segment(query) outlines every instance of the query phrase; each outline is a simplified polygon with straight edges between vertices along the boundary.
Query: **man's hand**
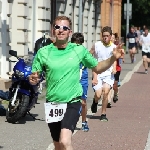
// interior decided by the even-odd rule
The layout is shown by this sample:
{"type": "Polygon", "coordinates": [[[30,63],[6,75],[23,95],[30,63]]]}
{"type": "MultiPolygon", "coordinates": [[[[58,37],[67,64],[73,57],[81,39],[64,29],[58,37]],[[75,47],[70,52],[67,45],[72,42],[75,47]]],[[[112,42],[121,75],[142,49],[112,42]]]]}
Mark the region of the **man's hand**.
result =
{"type": "Polygon", "coordinates": [[[93,78],[92,82],[92,86],[93,84],[94,86],[98,84],[98,82],[97,78],[93,78]]]}
{"type": "Polygon", "coordinates": [[[124,64],[125,62],[124,57],[122,60],[124,64]]]}
{"type": "Polygon", "coordinates": [[[116,74],[116,72],[117,72],[115,68],[112,70],[112,74],[116,74]]]}
{"type": "Polygon", "coordinates": [[[113,52],[113,56],[117,59],[118,59],[122,56],[123,52],[124,51],[122,47],[123,47],[124,43],[121,44],[120,44],[115,48],[114,48],[113,52]]]}
{"type": "Polygon", "coordinates": [[[35,72],[33,73],[29,76],[29,80],[30,84],[35,85],[38,83],[39,83],[40,79],[40,73],[39,72],[35,72]]]}

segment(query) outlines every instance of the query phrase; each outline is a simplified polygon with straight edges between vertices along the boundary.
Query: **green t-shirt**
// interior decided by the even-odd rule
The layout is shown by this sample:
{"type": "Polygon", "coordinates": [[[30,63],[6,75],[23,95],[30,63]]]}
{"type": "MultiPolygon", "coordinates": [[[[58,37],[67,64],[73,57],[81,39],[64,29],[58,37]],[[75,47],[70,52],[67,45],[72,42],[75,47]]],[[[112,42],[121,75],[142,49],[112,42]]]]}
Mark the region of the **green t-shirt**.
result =
{"type": "Polygon", "coordinates": [[[46,100],[52,102],[56,102],[65,103],[69,102],[74,98],[81,96],[82,96],[82,88],[80,82],[80,63],[82,62],[86,67],[90,68],[94,68],[98,63],[96,59],[92,56],[84,46],[75,44],[73,43],[68,43],[67,47],[63,50],[59,49],[53,45],[53,43],[40,49],[36,55],[33,62],[32,68],[32,72],[41,71],[42,71],[45,66],[46,72],[46,86],[47,90],[46,95],[46,100]]]}

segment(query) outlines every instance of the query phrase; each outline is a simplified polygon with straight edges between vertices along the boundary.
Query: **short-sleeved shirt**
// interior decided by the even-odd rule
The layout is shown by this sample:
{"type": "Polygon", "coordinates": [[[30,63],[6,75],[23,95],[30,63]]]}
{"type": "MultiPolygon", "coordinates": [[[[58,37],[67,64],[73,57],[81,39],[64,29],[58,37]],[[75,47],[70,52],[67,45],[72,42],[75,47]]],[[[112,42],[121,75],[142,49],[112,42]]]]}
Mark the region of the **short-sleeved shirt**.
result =
{"type": "Polygon", "coordinates": [[[88,86],[88,72],[87,67],[85,67],[81,62],[80,67],[81,70],[82,68],[82,75],[80,81],[81,85],[86,86],[88,86]]]}
{"type": "Polygon", "coordinates": [[[84,46],[75,44],[73,43],[68,43],[67,47],[63,50],[59,50],[53,43],[40,49],[34,59],[32,67],[32,72],[40,71],[41,72],[45,66],[46,70],[46,85],[47,91],[46,96],[46,100],[51,102],[55,102],[66,103],[72,101],[72,99],[77,97],[82,96],[83,91],[82,88],[80,81],[80,63],[81,63],[85,64],[83,65],[89,68],[93,68],[97,66],[98,62],[97,61],[89,52],[84,46]]]}
{"type": "MultiPolygon", "coordinates": [[[[109,46],[107,46],[101,41],[99,41],[95,43],[95,49],[94,56],[98,61],[99,62],[100,62],[109,58],[112,56],[113,49],[117,47],[116,46],[115,44],[111,42],[109,46]]],[[[110,68],[100,74],[98,74],[99,77],[110,76],[112,74],[113,64],[110,68]]]]}
{"type": "Polygon", "coordinates": [[[129,43],[129,47],[133,47],[136,46],[136,38],[138,37],[137,34],[138,33],[131,33],[131,32],[127,34],[127,36],[129,43]]]}
{"type": "Polygon", "coordinates": [[[140,43],[142,43],[142,51],[146,53],[150,53],[150,34],[146,35],[148,36],[142,35],[141,35],[140,39],[140,43]]]}

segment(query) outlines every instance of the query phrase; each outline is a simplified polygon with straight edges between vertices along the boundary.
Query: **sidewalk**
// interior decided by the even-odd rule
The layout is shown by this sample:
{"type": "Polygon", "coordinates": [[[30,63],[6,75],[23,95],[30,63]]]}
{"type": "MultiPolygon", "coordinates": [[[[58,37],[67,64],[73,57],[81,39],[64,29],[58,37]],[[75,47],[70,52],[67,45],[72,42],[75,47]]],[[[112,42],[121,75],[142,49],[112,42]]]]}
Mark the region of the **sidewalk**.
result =
{"type": "Polygon", "coordinates": [[[143,74],[143,67],[141,66],[138,71],[134,73],[130,81],[126,83],[120,88],[119,95],[119,100],[116,104],[112,103],[112,108],[108,108],[107,111],[108,122],[100,122],[101,108],[93,117],[89,118],[88,123],[90,128],[89,132],[78,131],[73,137],[73,146],[75,150],[144,150],[147,140],[148,135],[150,128],[150,98],[149,100],[150,94],[150,79],[149,74],[143,74]]]}

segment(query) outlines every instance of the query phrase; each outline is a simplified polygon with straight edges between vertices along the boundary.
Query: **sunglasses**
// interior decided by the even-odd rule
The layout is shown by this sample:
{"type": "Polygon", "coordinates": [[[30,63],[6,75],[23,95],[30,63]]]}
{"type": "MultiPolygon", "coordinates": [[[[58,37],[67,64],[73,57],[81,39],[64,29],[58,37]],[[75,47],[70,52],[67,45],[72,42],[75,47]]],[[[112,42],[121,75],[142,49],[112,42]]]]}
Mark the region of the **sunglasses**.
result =
{"type": "Polygon", "coordinates": [[[70,30],[70,28],[66,26],[62,26],[56,25],[54,27],[55,30],[59,30],[60,28],[64,30],[65,31],[70,30]]]}

